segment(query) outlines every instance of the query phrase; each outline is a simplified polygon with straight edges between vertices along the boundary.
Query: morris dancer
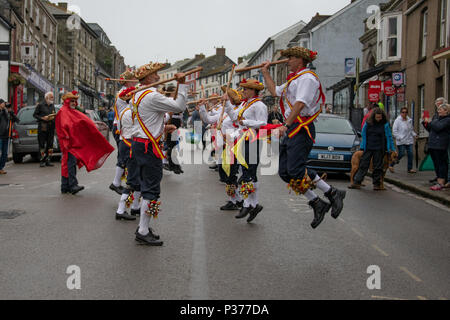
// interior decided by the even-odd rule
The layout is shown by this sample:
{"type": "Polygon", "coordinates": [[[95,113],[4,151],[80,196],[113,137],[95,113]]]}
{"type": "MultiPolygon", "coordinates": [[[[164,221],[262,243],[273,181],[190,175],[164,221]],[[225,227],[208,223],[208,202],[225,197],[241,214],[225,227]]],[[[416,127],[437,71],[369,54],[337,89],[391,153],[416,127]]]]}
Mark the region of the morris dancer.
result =
{"type": "MultiPolygon", "coordinates": [[[[258,195],[259,186],[257,175],[257,171],[260,159],[259,148],[259,142],[256,138],[260,127],[267,125],[268,113],[267,106],[263,103],[259,97],[260,91],[264,89],[264,85],[255,79],[244,80],[239,84],[243,89],[242,95],[243,100],[239,108],[235,109],[228,100],[225,110],[231,119],[239,124],[239,130],[243,133],[240,142],[244,141],[245,163],[242,163],[244,159],[236,158],[241,162],[243,173],[241,180],[240,192],[244,199],[243,208],[235,218],[242,219],[249,215],[247,222],[251,223],[264,208],[259,204],[258,195]]],[[[236,148],[240,148],[239,141],[236,148]]]]}
{"type": "Polygon", "coordinates": [[[61,171],[62,178],[61,187],[61,192],[75,194],[84,189],[84,187],[78,185],[76,177],[76,167],[86,166],[87,172],[100,168],[114,149],[107,141],[97,128],[92,120],[76,109],[79,97],[78,92],[74,91],[64,95],[62,99],[64,103],[57,115],[55,120],[56,130],[62,154],[61,171]]]}
{"type": "MultiPolygon", "coordinates": [[[[232,155],[229,160],[228,157],[226,163],[219,161],[219,174],[223,177],[226,184],[226,193],[228,197],[228,202],[223,206],[219,210],[226,211],[240,210],[238,209],[243,206],[243,201],[237,189],[238,187],[238,182],[237,177],[239,170],[239,165],[232,155]]],[[[215,137],[218,146],[217,151],[222,149],[226,156],[230,154],[234,139],[234,136],[239,135],[239,131],[235,127],[233,122],[229,116],[225,114],[223,121],[221,131],[220,131],[223,138],[223,148],[220,148],[217,135],[215,137]]],[[[202,120],[206,123],[216,126],[220,120],[221,112],[217,112],[212,115],[206,111],[205,102],[204,100],[199,103],[200,108],[199,110],[202,120]]],[[[229,89],[228,95],[234,105],[238,105],[235,108],[239,107],[240,103],[239,95],[233,89],[229,89]]],[[[226,86],[221,89],[226,92],[226,86]]],[[[222,158],[222,153],[220,155],[222,158]]]]}
{"type": "MultiPolygon", "coordinates": [[[[151,217],[157,218],[160,208],[160,184],[163,174],[162,160],[164,156],[161,149],[160,142],[164,129],[164,116],[166,112],[172,112],[176,113],[183,112],[186,108],[188,87],[185,83],[185,74],[177,73],[175,76],[179,84],[178,98],[176,99],[166,97],[158,92],[157,88],[153,88],[137,92],[133,97],[131,102],[133,106],[133,115],[139,124],[135,131],[132,146],[132,152],[136,159],[140,178],[141,176],[141,192],[143,199],[141,206],[139,228],[136,234],[136,241],[146,245],[155,246],[160,246],[164,243],[157,238],[149,227],[150,225],[151,217]]],[[[158,63],[151,63],[141,67],[136,71],[135,76],[143,86],[158,82],[160,78],[157,73],[161,69],[166,65],[158,63]]]]}
{"type": "Polygon", "coordinates": [[[332,208],[332,217],[337,219],[343,208],[343,200],[347,193],[330,186],[321,179],[314,170],[306,168],[308,156],[313,146],[316,133],[313,121],[318,117],[321,112],[320,101],[325,104],[325,97],[318,76],[312,71],[306,68],[308,64],[316,59],[317,53],[301,47],[293,47],[282,51],[282,56],[289,57],[288,64],[289,68],[292,73],[288,76],[287,83],[277,87],[270,75],[269,68],[270,62],[266,62],[262,68],[262,72],[268,89],[272,95],[280,97],[280,105],[285,121],[279,129],[280,135],[287,135],[282,139],[280,147],[279,170],[279,175],[289,186],[297,194],[305,195],[314,211],[314,219],[310,226],[315,229],[322,222],[326,213],[332,208]],[[331,203],[326,202],[321,199],[312,191],[315,187],[321,190],[331,203]],[[284,107],[283,98],[287,103],[289,108],[284,107]]]}
{"type": "MultiPolygon", "coordinates": [[[[115,140],[117,144],[117,161],[115,177],[112,183],[109,187],[112,191],[114,191],[120,195],[123,193],[123,188],[121,184],[125,169],[126,165],[123,161],[124,157],[121,153],[120,146],[121,137],[120,134],[119,119],[124,109],[128,107],[128,103],[121,99],[117,95],[114,107],[115,116],[113,124],[113,135],[115,140]]],[[[123,86],[119,92],[136,85],[137,81],[132,70],[129,69],[122,74],[121,73],[120,79],[127,80],[136,80],[136,82],[128,81],[118,81],[123,86]]]]}

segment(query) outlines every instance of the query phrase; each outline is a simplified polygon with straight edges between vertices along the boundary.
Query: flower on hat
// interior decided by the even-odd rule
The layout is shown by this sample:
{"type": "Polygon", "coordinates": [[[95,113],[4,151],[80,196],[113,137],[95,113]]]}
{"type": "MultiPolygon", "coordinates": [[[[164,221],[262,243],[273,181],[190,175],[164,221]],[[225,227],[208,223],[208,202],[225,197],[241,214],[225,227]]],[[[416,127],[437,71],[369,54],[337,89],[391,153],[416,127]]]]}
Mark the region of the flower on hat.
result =
{"type": "Polygon", "coordinates": [[[130,87],[128,88],[127,88],[123,90],[119,93],[119,97],[122,98],[128,96],[129,93],[137,89],[134,87],[130,87]]]}

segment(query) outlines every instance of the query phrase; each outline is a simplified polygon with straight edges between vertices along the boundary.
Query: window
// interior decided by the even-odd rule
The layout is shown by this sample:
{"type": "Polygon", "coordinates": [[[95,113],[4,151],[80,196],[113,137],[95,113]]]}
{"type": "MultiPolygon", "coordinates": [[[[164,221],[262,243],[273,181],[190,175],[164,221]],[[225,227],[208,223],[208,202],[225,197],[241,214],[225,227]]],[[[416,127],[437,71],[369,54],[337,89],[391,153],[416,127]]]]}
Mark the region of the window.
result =
{"type": "MultiPolygon", "coordinates": [[[[418,91],[419,95],[418,100],[419,103],[418,110],[420,110],[420,116],[419,114],[420,119],[421,119],[419,123],[421,123],[423,120],[423,114],[425,110],[425,86],[423,85],[421,86],[419,86],[418,91]]],[[[427,137],[427,133],[423,126],[421,125],[419,125],[419,137],[427,137]]]]}
{"type": "Polygon", "coordinates": [[[421,29],[420,48],[420,58],[426,57],[427,42],[428,34],[428,10],[426,10],[422,13],[421,22],[421,29]]]}
{"type": "Polygon", "coordinates": [[[401,14],[395,13],[387,14],[382,17],[378,34],[377,57],[378,62],[396,60],[402,59],[401,58],[402,16],[401,14]]]}
{"type": "Polygon", "coordinates": [[[60,64],[59,62],[56,66],[56,71],[55,75],[56,77],[56,82],[59,83],[60,81],[60,64]]]}
{"type": "Polygon", "coordinates": [[[35,25],[38,30],[40,26],[40,24],[39,24],[40,22],[39,16],[40,12],[39,14],[39,9],[37,5],[36,8],[36,14],[35,25]]]}
{"type": "Polygon", "coordinates": [[[52,76],[52,68],[53,56],[51,52],[49,54],[48,69],[48,78],[51,78],[52,76]]]}
{"type": "Polygon", "coordinates": [[[439,47],[445,47],[446,45],[446,25],[447,5],[447,0],[441,0],[440,3],[440,10],[439,29],[439,47]]]}

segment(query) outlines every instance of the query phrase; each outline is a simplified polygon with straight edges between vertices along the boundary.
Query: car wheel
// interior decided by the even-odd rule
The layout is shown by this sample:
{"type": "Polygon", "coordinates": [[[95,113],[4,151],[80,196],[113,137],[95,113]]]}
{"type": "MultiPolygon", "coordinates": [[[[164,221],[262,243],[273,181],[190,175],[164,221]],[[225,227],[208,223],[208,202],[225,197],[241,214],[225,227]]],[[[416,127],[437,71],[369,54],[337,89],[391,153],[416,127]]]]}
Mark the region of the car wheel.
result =
{"type": "Polygon", "coordinates": [[[13,160],[15,164],[20,164],[24,161],[23,160],[24,155],[22,154],[17,153],[13,153],[13,160]]]}

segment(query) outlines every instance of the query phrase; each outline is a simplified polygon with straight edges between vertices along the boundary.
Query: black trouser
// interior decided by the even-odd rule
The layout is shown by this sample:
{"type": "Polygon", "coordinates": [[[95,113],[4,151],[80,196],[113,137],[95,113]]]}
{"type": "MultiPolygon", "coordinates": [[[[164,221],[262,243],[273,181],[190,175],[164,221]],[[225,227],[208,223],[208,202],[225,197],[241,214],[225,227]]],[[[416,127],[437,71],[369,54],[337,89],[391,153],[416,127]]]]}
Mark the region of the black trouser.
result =
{"type": "MultiPolygon", "coordinates": [[[[301,180],[304,178],[307,167],[308,157],[312,149],[314,142],[309,136],[306,130],[303,129],[290,139],[287,135],[281,141],[280,144],[279,169],[279,175],[284,182],[290,183],[292,179],[297,180],[301,180]]],[[[315,179],[317,175],[316,171],[309,169],[307,171],[311,180],[315,179]]],[[[314,125],[313,123],[309,125],[309,129],[314,140],[316,135],[316,134],[314,125]]],[[[298,126],[298,123],[292,124],[286,134],[288,134],[298,126]]]]}
{"type": "Polygon", "coordinates": [[[39,128],[38,133],[38,140],[40,151],[40,161],[43,162],[49,161],[51,156],[53,153],[54,136],[55,132],[54,128],[48,125],[47,124],[47,128],[44,132],[41,127],[39,128]]]}
{"type": "Polygon", "coordinates": [[[116,166],[121,168],[124,169],[127,167],[127,164],[130,159],[130,153],[131,149],[122,139],[119,143],[118,150],[118,156],[117,161],[118,159],[116,166]]]}
{"type": "Polygon", "coordinates": [[[128,172],[127,179],[127,186],[128,187],[124,188],[123,194],[129,194],[135,191],[136,191],[140,192],[141,190],[140,174],[135,155],[131,152],[131,156],[127,162],[127,163],[126,167],[128,172]]]}
{"type": "Polygon", "coordinates": [[[381,180],[383,173],[383,163],[385,154],[385,150],[365,150],[361,158],[359,168],[354,178],[354,184],[361,184],[369,169],[371,161],[372,159],[373,165],[373,174],[372,172],[373,184],[375,186],[381,186],[381,180]]]}
{"type": "Polygon", "coordinates": [[[117,124],[114,124],[112,130],[113,135],[114,139],[116,142],[118,148],[119,150],[120,138],[120,134],[117,133],[118,129],[117,124]]]}
{"type": "Polygon", "coordinates": [[[437,178],[447,180],[448,176],[448,155],[447,150],[429,149],[429,152],[433,162],[437,178]]]}
{"type": "Polygon", "coordinates": [[[71,190],[78,185],[78,181],[76,177],[77,169],[77,159],[71,153],[67,153],[67,158],[63,155],[62,161],[67,161],[68,175],[68,177],[66,177],[62,176],[61,191],[63,192],[67,192],[71,190]]]}
{"type": "Polygon", "coordinates": [[[259,140],[255,141],[256,142],[245,141],[244,148],[245,156],[245,160],[249,168],[242,167],[243,172],[242,176],[240,180],[244,182],[258,182],[257,174],[258,166],[260,162],[260,151],[259,140]]]}
{"type": "Polygon", "coordinates": [[[141,187],[141,193],[144,200],[148,200],[150,201],[159,199],[161,190],[160,185],[163,175],[163,165],[162,160],[156,157],[152,150],[152,144],[150,143],[148,144],[147,153],[145,143],[133,141],[132,145],[132,149],[133,157],[135,157],[138,170],[141,187]]]}

